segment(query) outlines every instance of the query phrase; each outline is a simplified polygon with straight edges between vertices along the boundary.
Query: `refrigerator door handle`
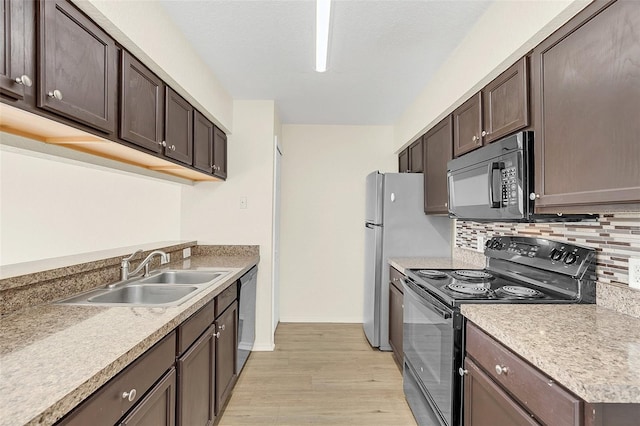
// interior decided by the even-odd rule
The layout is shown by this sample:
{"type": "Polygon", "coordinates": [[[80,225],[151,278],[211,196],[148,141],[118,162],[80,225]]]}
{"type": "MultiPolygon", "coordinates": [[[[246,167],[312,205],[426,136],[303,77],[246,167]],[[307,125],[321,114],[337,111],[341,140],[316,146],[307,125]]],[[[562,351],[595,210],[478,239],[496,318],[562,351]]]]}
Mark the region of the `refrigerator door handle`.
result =
{"type": "Polygon", "coordinates": [[[366,224],[365,222],[365,227],[371,229],[376,229],[373,227],[381,227],[382,225],[370,223],[368,221],[366,224]]]}

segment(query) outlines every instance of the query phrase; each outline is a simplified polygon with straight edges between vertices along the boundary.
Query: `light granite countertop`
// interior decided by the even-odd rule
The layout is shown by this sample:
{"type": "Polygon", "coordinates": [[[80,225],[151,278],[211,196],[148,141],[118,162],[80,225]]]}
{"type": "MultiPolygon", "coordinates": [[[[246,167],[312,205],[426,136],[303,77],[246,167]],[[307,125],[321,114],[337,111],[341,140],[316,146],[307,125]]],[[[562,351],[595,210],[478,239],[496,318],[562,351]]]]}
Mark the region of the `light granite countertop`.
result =
{"type": "Polygon", "coordinates": [[[35,306],[0,318],[0,422],[2,426],[29,424],[47,425],[54,423],[185,320],[230,285],[259,261],[259,256],[230,256],[200,255],[166,265],[172,269],[233,268],[233,272],[218,284],[198,294],[177,307],[102,307],[59,305],[51,303],[35,306]]]}
{"type": "Polygon", "coordinates": [[[463,304],[461,310],[463,315],[515,352],[588,403],[640,403],[640,320],[596,305],[523,305],[501,305],[463,304]]]}
{"type": "Polygon", "coordinates": [[[400,272],[405,273],[405,270],[410,269],[482,269],[480,265],[450,258],[409,257],[398,257],[396,258],[389,258],[388,263],[400,272]]]}

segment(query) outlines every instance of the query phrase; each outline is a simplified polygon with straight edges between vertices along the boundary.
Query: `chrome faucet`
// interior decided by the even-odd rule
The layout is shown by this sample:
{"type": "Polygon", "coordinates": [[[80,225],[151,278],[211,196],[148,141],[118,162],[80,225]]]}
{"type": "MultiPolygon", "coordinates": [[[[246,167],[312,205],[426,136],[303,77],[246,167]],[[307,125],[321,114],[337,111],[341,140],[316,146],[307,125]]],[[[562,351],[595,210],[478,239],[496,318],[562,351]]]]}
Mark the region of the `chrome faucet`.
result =
{"type": "Polygon", "coordinates": [[[167,263],[169,260],[168,254],[166,252],[159,250],[152,251],[133,271],[129,271],[130,267],[130,262],[133,257],[144,250],[140,249],[129,256],[122,259],[121,262],[121,280],[126,280],[137,273],[144,268],[144,272],[143,276],[146,277],[149,275],[149,264],[152,259],[155,255],[159,255],[161,258],[161,263],[167,263]]]}

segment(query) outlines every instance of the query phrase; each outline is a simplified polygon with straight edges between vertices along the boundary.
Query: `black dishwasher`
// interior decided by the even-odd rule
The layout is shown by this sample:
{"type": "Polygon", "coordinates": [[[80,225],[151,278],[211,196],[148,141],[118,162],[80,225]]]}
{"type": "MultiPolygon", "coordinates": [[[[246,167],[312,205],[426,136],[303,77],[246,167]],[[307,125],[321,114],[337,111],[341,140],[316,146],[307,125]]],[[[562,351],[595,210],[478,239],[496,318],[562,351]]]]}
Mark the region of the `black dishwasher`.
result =
{"type": "Polygon", "coordinates": [[[255,339],[256,301],[256,292],[258,267],[256,265],[239,279],[238,301],[239,305],[238,338],[236,373],[239,374],[244,366],[251,352],[255,339]]]}

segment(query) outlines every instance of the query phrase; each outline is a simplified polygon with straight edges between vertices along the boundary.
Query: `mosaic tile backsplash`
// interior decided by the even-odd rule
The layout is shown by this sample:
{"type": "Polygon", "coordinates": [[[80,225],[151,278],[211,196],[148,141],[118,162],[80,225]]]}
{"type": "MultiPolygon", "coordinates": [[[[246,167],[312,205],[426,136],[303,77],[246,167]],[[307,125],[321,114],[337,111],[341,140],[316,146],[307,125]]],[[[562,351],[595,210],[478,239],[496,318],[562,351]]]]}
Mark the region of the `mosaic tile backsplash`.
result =
{"type": "Polygon", "coordinates": [[[592,247],[597,250],[596,272],[599,282],[628,285],[628,261],[630,257],[640,258],[640,213],[630,213],[601,214],[597,222],[545,223],[522,224],[518,223],[481,223],[456,220],[456,247],[471,249],[476,249],[479,235],[485,239],[495,236],[505,236],[516,235],[545,238],[553,240],[564,241],[592,247]]]}

